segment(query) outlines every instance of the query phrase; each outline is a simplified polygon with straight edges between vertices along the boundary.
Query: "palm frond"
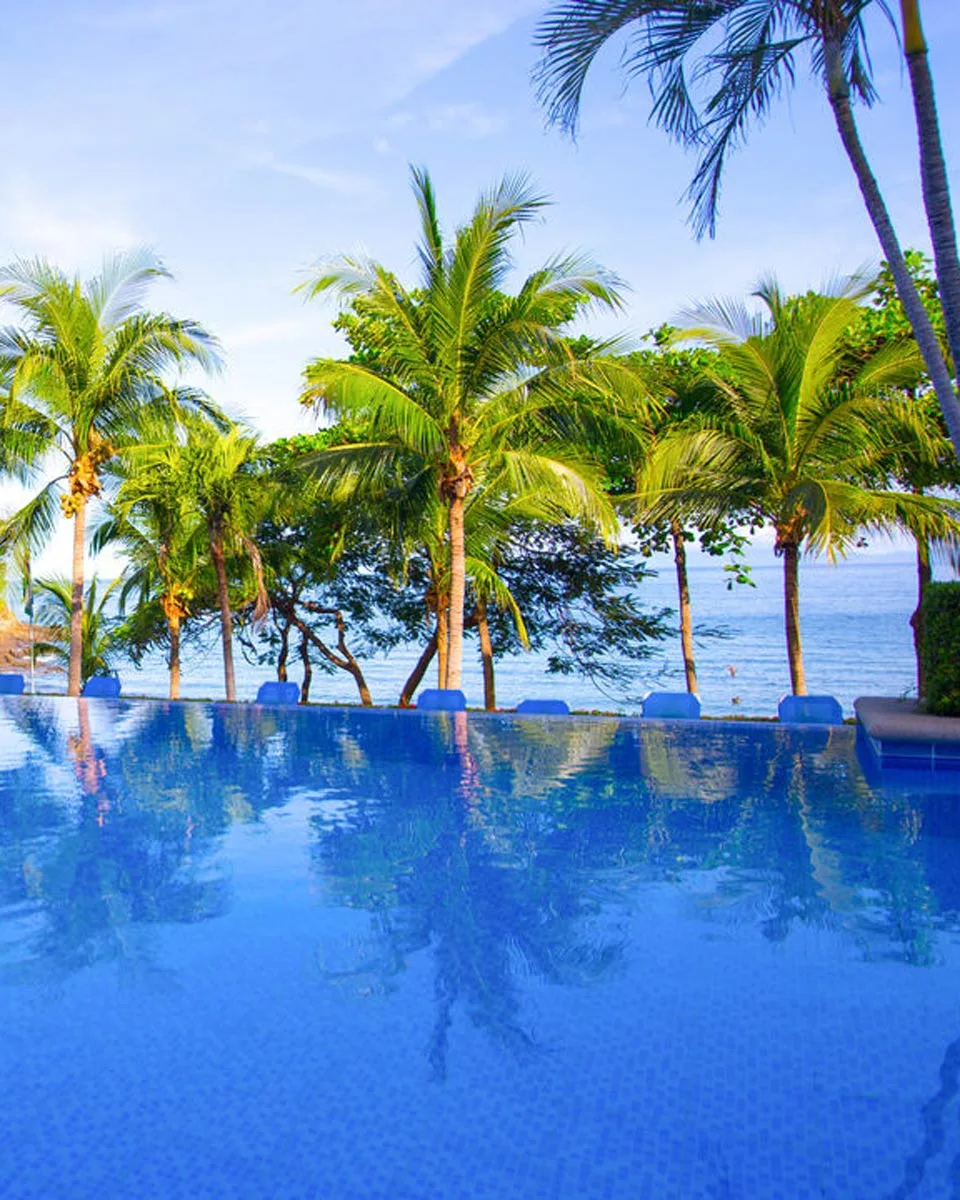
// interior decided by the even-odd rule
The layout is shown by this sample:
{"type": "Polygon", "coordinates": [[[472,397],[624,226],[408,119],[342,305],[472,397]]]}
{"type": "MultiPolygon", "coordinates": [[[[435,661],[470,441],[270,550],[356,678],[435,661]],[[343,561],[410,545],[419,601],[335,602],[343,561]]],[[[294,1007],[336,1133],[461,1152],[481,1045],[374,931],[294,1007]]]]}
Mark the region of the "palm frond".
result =
{"type": "Polygon", "coordinates": [[[170,273],[151,248],[142,247],[134,250],[117,252],[105,258],[100,273],[84,286],[83,293],[102,329],[107,330],[123,323],[139,312],[150,284],[158,278],[171,278],[170,273]]]}
{"type": "Polygon", "coordinates": [[[406,447],[426,457],[436,454],[444,445],[444,433],[432,415],[412,397],[398,387],[361,364],[319,358],[309,364],[304,373],[306,385],[301,394],[301,402],[332,413],[340,419],[358,418],[368,423],[372,439],[393,435],[406,447]]]}

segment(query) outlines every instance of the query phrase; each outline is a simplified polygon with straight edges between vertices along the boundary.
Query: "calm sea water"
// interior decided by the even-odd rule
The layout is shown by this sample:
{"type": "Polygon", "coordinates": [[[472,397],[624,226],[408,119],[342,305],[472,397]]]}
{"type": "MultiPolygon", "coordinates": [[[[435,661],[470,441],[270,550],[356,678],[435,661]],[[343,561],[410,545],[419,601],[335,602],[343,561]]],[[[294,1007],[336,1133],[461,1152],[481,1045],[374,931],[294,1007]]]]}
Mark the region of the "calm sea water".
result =
{"type": "MultiPolygon", "coordinates": [[[[915,577],[912,557],[897,555],[855,557],[835,567],[823,562],[804,562],[801,580],[801,619],[809,691],[835,694],[850,715],[857,695],[896,695],[915,694],[915,666],[909,616],[915,606],[915,577]]],[[[695,624],[721,630],[723,637],[698,637],[698,668],[704,711],[711,715],[774,715],[779,697],[790,690],[784,645],[781,567],[772,560],[754,567],[755,588],[740,586],[728,592],[722,566],[712,562],[691,568],[691,585],[695,624]]],[[[509,708],[528,695],[559,695],[577,709],[634,712],[639,697],[652,688],[683,688],[678,638],[671,638],[643,668],[627,694],[605,694],[583,679],[548,676],[542,656],[524,655],[498,661],[498,703],[509,708]]],[[[368,660],[362,664],[376,703],[395,704],[401,687],[420,653],[418,647],[396,651],[385,659],[368,660]]],[[[190,699],[222,696],[222,662],[218,643],[202,654],[187,655],[181,694],[190,699]]],[[[120,670],[126,692],[162,697],[167,694],[166,668],[159,656],[138,672],[128,664],[120,670]]],[[[344,672],[328,675],[315,671],[311,699],[351,704],[357,701],[356,685],[344,672]]],[[[659,576],[644,585],[641,595],[650,608],[676,607],[675,581],[670,561],[658,561],[659,576]]],[[[269,667],[253,667],[238,659],[239,698],[253,700],[259,683],[273,674],[269,667]]],[[[482,704],[482,681],[474,642],[469,642],[464,687],[471,705],[482,704]]],[[[424,684],[434,686],[437,680],[431,672],[424,684]]],[[[294,663],[290,677],[300,679],[294,663]]]]}
{"type": "Polygon", "coordinates": [[[860,767],[853,729],[486,716],[6,698],[0,701],[0,1132],[0,1195],[18,1200],[263,1200],[480,1200],[867,1200],[934,1200],[956,1194],[960,1044],[960,799],[956,791],[873,784],[860,767]]]}

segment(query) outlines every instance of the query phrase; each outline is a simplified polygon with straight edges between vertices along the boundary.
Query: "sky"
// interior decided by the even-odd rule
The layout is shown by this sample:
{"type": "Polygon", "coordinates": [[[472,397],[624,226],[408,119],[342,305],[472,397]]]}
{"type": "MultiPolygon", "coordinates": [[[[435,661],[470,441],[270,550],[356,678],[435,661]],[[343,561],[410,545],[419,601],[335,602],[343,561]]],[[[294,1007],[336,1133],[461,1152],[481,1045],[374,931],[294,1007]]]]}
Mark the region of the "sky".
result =
{"type": "MultiPolygon", "coordinates": [[[[269,438],[311,429],[316,421],[296,403],[301,371],[310,357],[342,353],[331,302],[306,302],[294,290],[322,259],[344,252],[370,254],[412,283],[417,223],[409,186],[409,163],[430,169],[447,229],[466,219],[478,194],[506,172],[526,171],[553,202],[543,222],[529,231],[516,259],[523,272],[561,250],[584,250],[630,285],[624,314],[595,319],[590,331],[636,337],[710,295],[741,296],[772,271],[789,290],[802,290],[879,261],[877,244],[821,94],[802,68],[794,94],[729,163],[716,240],[695,241],[682,198],[694,160],[648,123],[649,97],[641,82],[623,86],[614,45],[599,58],[588,80],[577,142],[546,126],[529,79],[537,55],[531,41],[543,4],[519,0],[164,0],[33,0],[5,20],[0,62],[6,100],[0,130],[0,262],[42,254],[70,271],[93,274],[106,252],[146,244],[156,249],[175,277],[152,291],[149,305],[201,321],[223,344],[225,367],[205,385],[217,401],[269,438]]],[[[927,248],[909,93],[893,33],[875,19],[871,45],[881,104],[862,115],[862,133],[904,244],[927,248]]],[[[925,0],[924,12],[949,162],[960,165],[959,4],[954,0],[925,0]]]]}

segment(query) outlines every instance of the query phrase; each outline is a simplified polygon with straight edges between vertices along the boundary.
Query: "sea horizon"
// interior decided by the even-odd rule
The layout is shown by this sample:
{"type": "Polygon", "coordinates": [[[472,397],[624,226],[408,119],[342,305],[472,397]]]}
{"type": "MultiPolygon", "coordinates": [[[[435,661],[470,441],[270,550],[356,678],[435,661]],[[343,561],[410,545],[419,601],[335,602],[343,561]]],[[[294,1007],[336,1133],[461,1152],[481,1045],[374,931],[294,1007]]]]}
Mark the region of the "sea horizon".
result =
{"type": "MultiPolygon", "coordinates": [[[[907,550],[852,555],[834,566],[822,559],[806,559],[801,568],[801,624],[808,691],[835,695],[851,717],[855,697],[862,695],[915,696],[915,654],[909,620],[916,603],[916,561],[907,550]]],[[[754,587],[729,584],[722,560],[693,555],[689,571],[699,686],[704,715],[715,717],[773,717],[779,697],[790,690],[783,627],[781,563],[770,554],[769,562],[750,555],[754,587]]],[[[583,677],[549,675],[544,652],[497,658],[497,707],[509,708],[528,696],[555,696],[577,710],[629,713],[638,711],[642,697],[649,690],[680,690],[684,685],[678,633],[654,647],[651,659],[640,665],[632,686],[618,691],[601,689],[583,677]]],[[[222,655],[218,638],[203,646],[188,646],[183,656],[181,698],[219,700],[223,698],[222,655]]],[[[401,688],[423,647],[417,644],[360,662],[375,704],[396,705],[401,688]]],[[[131,661],[117,663],[124,694],[166,698],[169,689],[164,655],[154,654],[138,670],[131,661]]],[[[650,561],[658,574],[644,581],[636,593],[646,609],[676,608],[676,586],[672,560],[660,554],[650,561]]],[[[328,674],[315,664],[310,699],[314,703],[360,703],[356,684],[344,671],[328,674]]],[[[276,676],[273,665],[248,662],[236,646],[237,698],[252,701],[261,682],[276,676]]],[[[471,639],[466,646],[463,687],[470,708],[483,706],[483,685],[477,643],[471,639]]],[[[58,691],[59,677],[46,674],[37,678],[38,692],[58,691]]],[[[290,654],[289,677],[300,684],[303,674],[296,654],[290,654]]],[[[422,687],[436,686],[436,670],[431,665],[422,687]]]]}

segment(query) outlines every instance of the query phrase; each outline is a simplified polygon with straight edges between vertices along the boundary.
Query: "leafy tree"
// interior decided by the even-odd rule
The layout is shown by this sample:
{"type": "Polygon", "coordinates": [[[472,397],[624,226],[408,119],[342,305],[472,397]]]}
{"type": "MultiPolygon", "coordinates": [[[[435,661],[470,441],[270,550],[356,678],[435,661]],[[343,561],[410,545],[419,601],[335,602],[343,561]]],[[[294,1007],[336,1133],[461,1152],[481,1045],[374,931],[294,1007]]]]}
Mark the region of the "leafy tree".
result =
{"type": "Polygon", "coordinates": [[[240,627],[246,652],[264,661],[263,642],[276,657],[277,678],[286,681],[291,636],[299,636],[299,655],[305,672],[300,702],[309,701],[313,662],[311,650],[318,654],[321,670],[344,670],[354,678],[362,704],[369,705],[373,702],[360,663],[347,641],[347,629],[360,629],[366,648],[372,641],[380,649],[395,643],[394,634],[382,624],[393,588],[382,554],[382,538],[367,509],[350,503],[339,504],[318,496],[316,486],[303,464],[334,445],[351,442],[354,432],[334,426],[309,436],[280,439],[267,447],[260,460],[275,482],[278,501],[259,523],[256,534],[272,616],[271,628],[266,631],[240,627]],[[332,626],[335,638],[331,639],[325,631],[332,626]]]}
{"type": "Polygon", "coordinates": [[[170,700],[180,698],[181,648],[185,622],[209,603],[203,578],[207,564],[194,529],[181,524],[182,506],[180,497],[164,496],[153,480],[148,481],[136,474],[124,481],[120,497],[94,531],[92,546],[95,553],[112,542],[128,560],[118,601],[123,614],[131,597],[136,601],[121,630],[128,652],[138,662],[147,651],[160,646],[167,648],[170,700]],[[133,491],[141,491],[140,497],[134,500],[133,491]]]}
{"type": "MultiPolygon", "coordinates": [[[[927,433],[923,439],[912,438],[909,427],[891,440],[890,455],[876,464],[870,483],[892,482],[896,487],[921,495],[931,490],[940,493],[945,489],[956,493],[960,486],[960,465],[952,449],[928,377],[920,375],[903,392],[910,399],[911,421],[919,414],[927,433]]],[[[912,330],[896,291],[888,265],[884,264],[870,295],[870,303],[863,308],[847,337],[855,363],[891,345],[912,339],[912,330]]],[[[933,576],[932,564],[935,554],[949,551],[954,544],[934,541],[923,530],[915,529],[910,532],[915,544],[918,601],[910,620],[914,640],[918,696],[926,695],[922,655],[924,598],[933,576]]],[[[920,252],[908,249],[905,258],[932,323],[942,342],[946,343],[946,329],[938,282],[931,272],[929,260],[920,252]]]]}
{"type": "Polygon", "coordinates": [[[649,573],[640,551],[627,545],[614,552],[601,540],[574,523],[560,524],[517,523],[496,564],[497,572],[523,616],[524,639],[507,611],[494,607],[490,615],[492,642],[500,653],[516,653],[525,647],[547,653],[547,669],[551,674],[583,676],[606,693],[620,696],[635,679],[638,665],[648,660],[668,633],[668,610],[644,611],[637,602],[636,593],[649,573]]]}
{"type": "MultiPolygon", "coordinates": [[[[142,423],[140,430],[142,441],[119,452],[107,467],[117,484],[116,494],[92,534],[91,545],[96,554],[110,543],[118,547],[127,561],[119,598],[120,610],[125,613],[128,600],[135,596],[135,607],[121,628],[129,653],[136,663],[151,649],[162,646],[167,650],[170,700],[179,699],[181,667],[180,656],[184,625],[191,616],[210,608],[213,591],[202,528],[189,506],[189,498],[175,472],[154,469],[158,447],[176,443],[180,432],[178,424],[165,418],[142,423]]],[[[227,429],[229,421],[211,411],[211,418],[227,429]]]]}
{"type": "MultiPolygon", "coordinates": [[[[614,495],[634,495],[645,490],[643,475],[652,449],[660,438],[676,430],[714,400],[716,386],[711,375],[726,368],[717,352],[704,347],[680,348],[674,345],[677,331],[666,324],[647,336],[654,343],[623,358],[624,371],[636,375],[639,386],[648,389],[654,402],[641,409],[643,425],[637,436],[618,448],[614,458],[607,463],[609,485],[614,495]]],[[[689,519],[676,514],[668,520],[657,520],[644,505],[631,500],[627,510],[643,553],[672,552],[677,583],[679,627],[685,681],[688,692],[698,692],[694,645],[694,631],[687,560],[687,544],[697,538],[703,551],[714,556],[731,555],[733,560],[725,569],[731,572],[731,582],[752,583],[748,569],[739,558],[748,539],[737,530],[748,518],[748,514],[730,512],[696,534],[689,527],[689,519]]]]}
{"type": "Polygon", "coordinates": [[[0,330],[2,468],[27,482],[46,469],[50,459],[60,459],[61,468],[22,509],[3,523],[2,541],[40,547],[53,532],[58,502],[65,518],[74,520],[68,695],[79,695],[82,673],[84,547],[87,504],[102,492],[101,470],[118,448],[136,439],[138,423],[145,414],[182,406],[203,410],[206,401],[199,393],[171,392],[163,380],[167,369],[194,361],[210,369],[217,361],[215,340],[197,323],[144,311],[140,305],[148,284],[169,274],[150,252],[120,253],[106,261],[100,274],[86,282],[68,276],[42,259],[16,262],[0,270],[0,294],[19,312],[23,325],[0,330]]]}
{"type": "Polygon", "coordinates": [[[572,445],[573,434],[584,426],[579,406],[567,394],[576,363],[561,334],[573,314],[592,302],[614,307],[619,303],[615,279],[581,258],[555,258],[527,277],[514,296],[501,290],[511,264],[510,246],[525,225],[539,214],[546,203],[522,177],[507,178],[480,199],[471,218],[447,245],[441,232],[432,185],[426,172],[414,170],[413,181],[422,227],[419,257],[423,275],[418,291],[409,291],[382,265],[344,258],[320,270],[307,290],[312,297],[332,289],[345,299],[362,299],[365,312],[374,316],[383,334],[372,348],[376,363],[319,359],[307,366],[302,402],[345,420],[358,421],[371,440],[331,451],[321,465],[343,494],[371,481],[381,488],[402,473],[441,500],[445,514],[450,586],[438,609],[449,613],[449,643],[444,686],[460,687],[466,587],[465,509],[469,495],[480,486],[501,494],[538,493],[558,514],[579,515],[613,529],[612,512],[593,480],[586,455],[572,445]]]}
{"type": "Polygon", "coordinates": [[[799,622],[799,558],[802,547],[833,556],[844,551],[864,530],[886,530],[899,525],[940,536],[955,528],[954,508],[938,498],[864,486],[863,479],[890,450],[892,440],[909,432],[911,444],[928,436],[907,401],[885,392],[916,378],[920,366],[913,345],[892,344],[852,368],[846,356],[846,333],[857,316],[862,286],[849,282],[832,294],[784,298],[774,282],[765,282],[756,293],[767,309],[764,315],[751,316],[743,306],[714,301],[698,310],[699,325],[689,330],[721,349],[732,368],[734,384],[717,375],[717,405],[657,444],[645,479],[649,492],[640,499],[665,518],[695,510],[706,523],[729,511],[751,512],[753,523],[773,526],[776,553],[784,562],[785,627],[792,691],[806,693],[799,622]]]}
{"type": "MultiPolygon", "coordinates": [[[[744,143],[751,121],[761,121],[795,80],[797,52],[806,47],[814,73],[822,82],[841,138],[936,392],[955,451],[960,455],[960,405],[936,335],[907,268],[889,212],[863,147],[854,114],[854,101],[870,105],[876,98],[866,44],[864,14],[872,0],[559,0],[541,21],[536,40],[544,52],[536,73],[540,96],[550,119],[570,131],[576,130],[584,81],[599,51],[609,39],[627,30],[630,38],[621,63],[628,77],[645,76],[652,90],[652,118],[675,139],[698,150],[700,159],[688,193],[697,235],[714,231],[722,176],[728,152],[744,143]]],[[[931,84],[918,114],[922,124],[922,154],[925,191],[932,223],[937,225],[938,266],[942,257],[957,290],[957,341],[960,345],[960,268],[957,264],[946,182],[931,84]]],[[[921,97],[926,57],[916,0],[903,0],[905,42],[916,96],[921,97]]]]}
{"type": "MultiPolygon", "coordinates": [[[[101,593],[96,575],[87,584],[82,611],[82,656],[80,666],[81,686],[94,676],[112,674],[114,661],[123,653],[118,619],[110,613],[113,593],[120,583],[120,578],[115,578],[101,593]]],[[[71,640],[73,593],[73,583],[65,578],[45,578],[34,581],[39,594],[36,609],[37,620],[44,630],[45,639],[35,643],[34,654],[48,655],[68,669],[71,661],[72,647],[71,640]]]]}
{"type": "MultiPolygon", "coordinates": [[[[130,458],[134,473],[122,503],[154,514],[167,529],[177,520],[177,545],[183,549],[183,557],[166,558],[163,569],[168,572],[167,604],[171,612],[187,604],[185,591],[193,586],[181,576],[181,568],[190,578],[198,540],[203,542],[215,579],[216,608],[219,612],[226,699],[230,702],[237,700],[232,642],[233,622],[228,563],[236,566],[235,578],[242,584],[245,600],[254,597],[254,620],[262,620],[270,606],[263,583],[261,558],[253,536],[261,514],[265,511],[272,488],[269,478],[259,468],[260,448],[256,438],[235,424],[225,428],[221,418],[185,414],[173,436],[140,446],[130,458]]],[[[163,549],[158,547],[157,570],[163,549]]]]}

